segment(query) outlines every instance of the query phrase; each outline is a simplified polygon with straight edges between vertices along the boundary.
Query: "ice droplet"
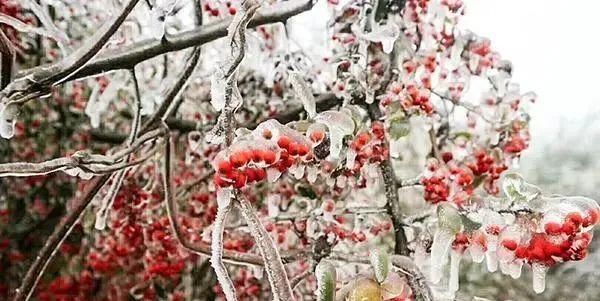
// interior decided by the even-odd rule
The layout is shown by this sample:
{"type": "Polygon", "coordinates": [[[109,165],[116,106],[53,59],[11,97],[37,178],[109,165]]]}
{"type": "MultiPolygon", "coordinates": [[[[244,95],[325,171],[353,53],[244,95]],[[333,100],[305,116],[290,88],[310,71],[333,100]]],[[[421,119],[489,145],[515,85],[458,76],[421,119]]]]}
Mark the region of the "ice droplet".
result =
{"type": "Polygon", "coordinates": [[[432,283],[439,283],[442,278],[442,270],[448,259],[448,254],[450,250],[452,242],[454,239],[455,234],[446,228],[438,228],[434,235],[433,242],[431,248],[431,257],[430,272],[430,276],[432,283]]]}
{"type": "Polygon", "coordinates": [[[308,166],[306,171],[307,175],[307,179],[310,184],[315,183],[318,175],[318,169],[316,166],[312,165],[311,165],[309,166],[308,166]]]}
{"type": "Polygon", "coordinates": [[[380,26],[376,26],[372,31],[366,34],[358,33],[357,34],[362,37],[362,38],[372,42],[380,42],[383,47],[383,51],[387,54],[391,53],[393,49],[395,41],[397,40],[401,32],[399,26],[393,22],[389,22],[380,26]]]}
{"type": "Polygon", "coordinates": [[[533,263],[532,266],[532,273],[533,287],[534,291],[538,294],[542,293],[545,289],[545,281],[546,273],[548,269],[548,267],[542,264],[538,263],[533,263]]]}
{"type": "Polygon", "coordinates": [[[280,209],[279,211],[279,206],[281,203],[281,196],[278,194],[272,194],[267,197],[267,204],[268,216],[271,217],[275,217],[279,215],[280,209]]]}
{"type": "Polygon", "coordinates": [[[489,272],[493,272],[497,271],[498,267],[498,257],[495,251],[488,250],[485,254],[487,268],[489,272]]]}

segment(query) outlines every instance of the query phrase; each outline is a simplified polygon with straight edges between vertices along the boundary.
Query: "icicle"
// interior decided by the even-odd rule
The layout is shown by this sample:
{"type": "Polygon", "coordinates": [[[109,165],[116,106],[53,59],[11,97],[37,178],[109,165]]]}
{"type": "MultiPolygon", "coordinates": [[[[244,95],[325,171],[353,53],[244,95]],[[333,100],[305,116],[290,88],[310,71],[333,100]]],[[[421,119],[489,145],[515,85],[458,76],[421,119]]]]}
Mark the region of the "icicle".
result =
{"type": "Polygon", "coordinates": [[[289,169],[290,175],[291,173],[294,177],[294,178],[299,180],[299,179],[303,178],[305,170],[305,165],[301,164],[293,164],[289,169]]]}
{"type": "Polygon", "coordinates": [[[307,179],[310,184],[315,183],[318,175],[318,169],[316,166],[312,165],[311,165],[309,166],[308,166],[306,171],[307,175],[307,179]]]}
{"type": "Polygon", "coordinates": [[[304,108],[307,113],[309,118],[313,119],[316,115],[316,102],[314,97],[308,85],[302,76],[298,72],[294,71],[289,71],[288,73],[291,84],[296,96],[300,98],[303,104],[304,108]]]}
{"type": "Polygon", "coordinates": [[[278,194],[272,194],[267,197],[267,202],[268,216],[273,218],[274,217],[278,216],[280,212],[279,207],[281,203],[281,196],[278,194]]]}
{"type": "Polygon", "coordinates": [[[357,156],[357,152],[352,148],[349,148],[346,153],[346,168],[351,170],[352,169],[353,169],[355,164],[355,160],[357,156]]]}
{"type": "Polygon", "coordinates": [[[100,89],[100,85],[96,83],[93,87],[85,109],[85,113],[90,119],[91,126],[94,128],[98,128],[100,123],[100,116],[108,107],[108,103],[103,103],[99,102],[100,89]]]}
{"type": "Polygon", "coordinates": [[[497,271],[498,267],[498,257],[495,251],[488,250],[485,254],[487,268],[489,272],[493,272],[497,271]]]}
{"type": "Polygon", "coordinates": [[[533,288],[535,292],[539,294],[543,292],[545,289],[545,281],[546,273],[548,269],[548,267],[542,264],[538,263],[533,263],[532,266],[532,272],[533,288]]]}
{"type": "Polygon", "coordinates": [[[9,104],[5,106],[4,104],[0,103],[0,136],[6,139],[11,139],[14,135],[14,130],[16,122],[16,119],[19,113],[19,109],[18,109],[17,105],[9,104]]]}
{"type": "Polygon", "coordinates": [[[446,263],[448,259],[448,254],[455,236],[450,230],[446,229],[438,228],[434,235],[433,242],[431,248],[431,254],[430,277],[433,284],[439,283],[442,278],[442,274],[443,268],[446,263]]]}
{"type": "Polygon", "coordinates": [[[372,29],[374,30],[366,34],[363,34],[353,29],[358,36],[369,41],[374,42],[380,42],[383,47],[383,51],[387,54],[391,53],[393,49],[395,41],[397,40],[401,32],[399,26],[393,22],[389,22],[385,24],[372,29]]]}
{"type": "Polygon", "coordinates": [[[342,148],[342,144],[344,136],[350,135],[354,132],[355,126],[353,119],[349,116],[343,113],[335,111],[326,111],[318,114],[315,119],[318,122],[322,123],[327,126],[329,130],[330,146],[330,153],[329,155],[332,160],[338,159],[342,148]]]}
{"type": "Polygon", "coordinates": [[[449,291],[453,293],[458,291],[459,289],[459,274],[460,262],[462,258],[462,254],[459,252],[452,250],[450,257],[450,268],[449,287],[449,291]]]}
{"type": "Polygon", "coordinates": [[[316,293],[318,301],[335,301],[336,283],[336,272],[335,268],[332,264],[325,260],[321,260],[315,269],[315,273],[317,281],[317,289],[316,293]]]}

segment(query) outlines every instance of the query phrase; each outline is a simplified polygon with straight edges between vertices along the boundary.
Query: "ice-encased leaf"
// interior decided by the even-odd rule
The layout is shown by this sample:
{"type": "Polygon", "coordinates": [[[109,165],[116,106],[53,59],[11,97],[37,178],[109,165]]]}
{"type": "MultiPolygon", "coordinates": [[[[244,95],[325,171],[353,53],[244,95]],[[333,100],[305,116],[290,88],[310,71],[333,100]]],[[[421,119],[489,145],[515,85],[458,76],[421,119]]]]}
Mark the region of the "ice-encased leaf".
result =
{"type": "Polygon", "coordinates": [[[406,299],[412,294],[410,287],[407,282],[405,278],[401,277],[395,272],[390,272],[388,276],[385,281],[381,285],[381,291],[383,300],[391,300],[395,298],[399,298],[402,300],[406,299]]]}
{"type": "Polygon", "coordinates": [[[289,78],[293,89],[297,97],[301,99],[304,108],[307,113],[309,118],[314,118],[316,115],[316,102],[310,88],[302,76],[302,75],[295,71],[289,71],[289,78]]]}
{"type": "Polygon", "coordinates": [[[399,139],[406,136],[410,133],[410,124],[407,119],[401,118],[394,118],[390,120],[389,130],[391,138],[395,140],[399,139]]]}
{"type": "Polygon", "coordinates": [[[438,223],[438,227],[449,231],[454,234],[458,233],[462,227],[462,218],[460,213],[455,207],[450,204],[443,203],[438,206],[437,211],[438,223]]]}
{"type": "Polygon", "coordinates": [[[317,289],[316,293],[318,301],[335,301],[336,281],[336,270],[334,266],[329,262],[325,260],[321,260],[317,266],[315,272],[317,280],[317,289]]]}
{"type": "Polygon", "coordinates": [[[387,277],[391,267],[391,263],[389,255],[385,250],[380,249],[376,249],[370,252],[370,261],[372,266],[374,270],[375,276],[377,280],[380,284],[384,282],[387,277]]]}
{"type": "Polygon", "coordinates": [[[335,111],[326,111],[320,113],[315,117],[315,121],[319,122],[327,126],[329,130],[330,146],[330,152],[329,156],[334,160],[338,159],[342,148],[343,139],[346,135],[350,135],[354,132],[355,126],[354,120],[348,115],[341,112],[335,111]]]}
{"type": "Polygon", "coordinates": [[[541,190],[536,186],[525,182],[523,178],[519,174],[513,173],[508,173],[503,176],[502,187],[504,192],[511,202],[520,203],[526,203],[531,201],[538,197],[541,193],[541,190]]]}
{"type": "Polygon", "coordinates": [[[347,297],[346,301],[354,301],[377,300],[382,300],[383,298],[381,289],[378,283],[371,279],[362,277],[351,283],[352,287],[347,297]]]}

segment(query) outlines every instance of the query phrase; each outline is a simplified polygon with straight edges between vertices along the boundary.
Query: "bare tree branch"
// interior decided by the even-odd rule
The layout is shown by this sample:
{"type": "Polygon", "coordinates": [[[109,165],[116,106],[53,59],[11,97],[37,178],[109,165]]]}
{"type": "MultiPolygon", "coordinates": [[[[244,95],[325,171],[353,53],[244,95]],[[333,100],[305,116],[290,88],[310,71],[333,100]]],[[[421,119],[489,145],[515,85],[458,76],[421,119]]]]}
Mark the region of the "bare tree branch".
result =
{"type": "Polygon", "coordinates": [[[8,85],[12,80],[14,72],[15,59],[16,55],[15,50],[11,42],[0,29],[0,89],[2,89],[8,85]]]}

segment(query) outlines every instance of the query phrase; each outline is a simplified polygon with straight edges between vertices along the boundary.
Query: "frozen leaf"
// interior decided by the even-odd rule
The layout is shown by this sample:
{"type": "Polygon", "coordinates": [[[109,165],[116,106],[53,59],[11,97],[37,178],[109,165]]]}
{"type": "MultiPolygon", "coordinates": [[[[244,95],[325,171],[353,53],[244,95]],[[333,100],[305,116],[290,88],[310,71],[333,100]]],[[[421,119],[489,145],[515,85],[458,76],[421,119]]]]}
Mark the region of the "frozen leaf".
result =
{"type": "Polygon", "coordinates": [[[399,139],[406,136],[410,133],[410,125],[408,121],[406,119],[402,118],[394,118],[390,120],[389,130],[391,138],[395,140],[399,139]]]}
{"type": "Polygon", "coordinates": [[[383,25],[377,26],[370,32],[366,34],[357,33],[359,36],[369,41],[374,42],[380,42],[383,47],[383,51],[388,54],[393,50],[394,44],[400,35],[401,32],[399,26],[394,22],[389,22],[383,25]]]}
{"type": "Polygon", "coordinates": [[[391,300],[395,298],[406,299],[411,295],[411,290],[405,278],[401,277],[395,272],[390,272],[388,276],[385,281],[381,285],[381,289],[383,300],[391,300]]]}
{"type": "Polygon", "coordinates": [[[380,283],[384,282],[387,277],[391,267],[391,263],[389,255],[387,252],[381,249],[376,249],[370,252],[370,261],[372,266],[374,270],[375,276],[378,282],[380,283]]]}
{"type": "Polygon", "coordinates": [[[317,280],[317,291],[316,293],[318,301],[335,301],[336,281],[336,271],[334,266],[326,260],[321,260],[317,266],[315,272],[317,280]]]}
{"type": "Polygon", "coordinates": [[[462,218],[460,214],[457,209],[453,206],[447,203],[442,203],[437,207],[438,227],[447,230],[454,234],[458,233],[461,229],[462,225],[462,218]]]}
{"type": "Polygon", "coordinates": [[[302,75],[295,71],[289,71],[289,78],[292,86],[297,97],[299,97],[301,100],[305,110],[307,113],[309,118],[313,119],[316,115],[316,104],[315,99],[312,93],[310,88],[302,76],[302,75]]]}
{"type": "Polygon", "coordinates": [[[519,175],[515,173],[509,173],[505,174],[502,182],[502,187],[504,192],[511,202],[520,203],[526,203],[531,201],[538,197],[542,193],[538,187],[528,183],[519,175]]]}
{"type": "Polygon", "coordinates": [[[354,301],[377,300],[383,300],[381,289],[378,283],[371,279],[362,277],[351,283],[352,287],[347,297],[347,301],[354,301]]]}

